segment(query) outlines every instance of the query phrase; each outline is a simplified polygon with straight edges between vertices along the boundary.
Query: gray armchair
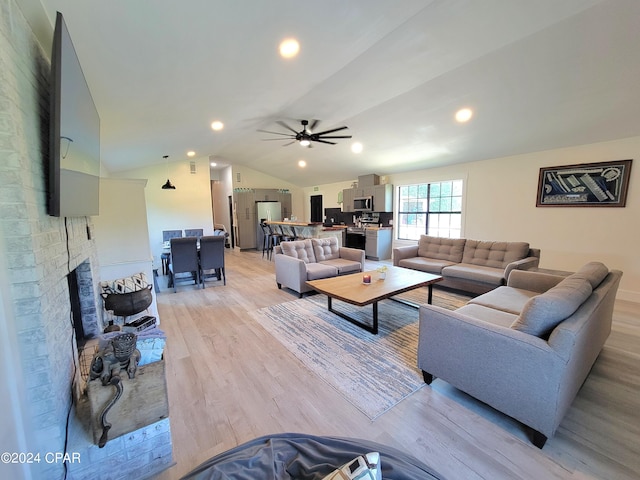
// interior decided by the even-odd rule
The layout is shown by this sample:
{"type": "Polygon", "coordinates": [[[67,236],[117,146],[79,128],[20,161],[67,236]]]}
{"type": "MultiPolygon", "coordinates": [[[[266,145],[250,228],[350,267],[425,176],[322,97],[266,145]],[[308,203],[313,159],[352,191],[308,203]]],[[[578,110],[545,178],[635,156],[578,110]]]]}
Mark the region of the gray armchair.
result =
{"type": "Polygon", "coordinates": [[[274,254],[276,280],[278,288],[286,287],[298,292],[300,297],[306,292],[313,290],[305,281],[331,277],[339,275],[359,272],[363,269],[365,262],[365,254],[364,250],[338,246],[338,238],[330,237],[328,238],[316,238],[284,242],[274,248],[274,254]]]}

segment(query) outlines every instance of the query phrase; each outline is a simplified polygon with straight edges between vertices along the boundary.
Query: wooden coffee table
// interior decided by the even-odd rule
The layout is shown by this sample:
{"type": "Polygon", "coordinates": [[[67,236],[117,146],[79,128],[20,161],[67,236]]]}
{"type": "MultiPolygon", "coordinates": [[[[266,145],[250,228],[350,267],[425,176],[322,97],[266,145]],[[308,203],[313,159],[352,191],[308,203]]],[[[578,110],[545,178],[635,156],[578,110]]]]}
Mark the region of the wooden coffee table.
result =
{"type": "Polygon", "coordinates": [[[309,281],[305,283],[315,290],[326,295],[328,300],[328,310],[357,325],[375,334],[378,334],[378,301],[418,288],[428,285],[428,293],[427,304],[432,302],[432,285],[442,280],[441,276],[399,267],[389,266],[384,280],[379,279],[380,273],[376,271],[369,271],[317,280],[309,281]],[[358,306],[373,305],[373,321],[372,325],[365,324],[343,313],[332,308],[332,302],[333,298],[358,306]],[[363,275],[371,275],[371,284],[363,284],[363,275]]]}

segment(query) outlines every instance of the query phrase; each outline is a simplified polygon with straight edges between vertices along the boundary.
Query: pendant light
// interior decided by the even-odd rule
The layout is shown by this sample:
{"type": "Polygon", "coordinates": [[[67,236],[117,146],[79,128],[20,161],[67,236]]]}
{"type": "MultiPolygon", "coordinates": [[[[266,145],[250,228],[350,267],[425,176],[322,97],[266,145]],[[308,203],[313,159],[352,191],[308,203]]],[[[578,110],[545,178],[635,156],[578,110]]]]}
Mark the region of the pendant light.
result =
{"type": "MultiPolygon", "coordinates": [[[[160,188],[165,189],[175,189],[177,188],[173,185],[171,183],[168,177],[167,180],[165,184],[160,188]]],[[[166,159],[167,169],[167,178],[169,175],[169,171],[168,160],[169,156],[168,155],[164,155],[163,158],[166,159]]]]}

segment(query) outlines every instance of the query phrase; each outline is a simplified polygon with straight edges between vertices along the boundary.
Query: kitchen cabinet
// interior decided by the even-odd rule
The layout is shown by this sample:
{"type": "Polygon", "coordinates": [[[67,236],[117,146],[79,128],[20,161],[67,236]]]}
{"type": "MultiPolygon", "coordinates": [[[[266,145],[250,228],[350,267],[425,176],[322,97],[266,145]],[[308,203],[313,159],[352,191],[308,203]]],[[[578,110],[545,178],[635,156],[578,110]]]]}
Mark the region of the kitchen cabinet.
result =
{"type": "Polygon", "coordinates": [[[248,191],[234,192],[236,199],[236,208],[237,234],[236,243],[240,249],[247,249],[256,248],[256,228],[255,191],[248,191]]]}
{"type": "Polygon", "coordinates": [[[386,260],[391,258],[392,254],[392,228],[386,228],[379,229],[373,228],[367,228],[366,230],[365,253],[366,257],[373,260],[386,260]]]}
{"type": "Polygon", "coordinates": [[[241,249],[253,249],[257,248],[256,239],[257,235],[258,221],[256,209],[256,202],[261,201],[277,201],[281,202],[282,210],[282,218],[288,218],[291,216],[292,204],[291,195],[288,191],[279,189],[246,189],[246,190],[234,192],[236,211],[236,221],[237,232],[236,245],[241,249]]]}
{"type": "Polygon", "coordinates": [[[354,198],[363,197],[372,197],[373,201],[373,211],[378,212],[393,212],[393,185],[389,184],[383,184],[359,188],[343,189],[343,197],[342,212],[354,212],[353,203],[354,198]]]}
{"type": "Polygon", "coordinates": [[[389,184],[384,184],[382,185],[376,185],[372,187],[373,205],[375,212],[393,212],[393,185],[389,184]]]}
{"type": "Polygon", "coordinates": [[[353,201],[355,197],[355,189],[344,189],[343,192],[343,196],[342,211],[345,212],[353,212],[353,201]]]}

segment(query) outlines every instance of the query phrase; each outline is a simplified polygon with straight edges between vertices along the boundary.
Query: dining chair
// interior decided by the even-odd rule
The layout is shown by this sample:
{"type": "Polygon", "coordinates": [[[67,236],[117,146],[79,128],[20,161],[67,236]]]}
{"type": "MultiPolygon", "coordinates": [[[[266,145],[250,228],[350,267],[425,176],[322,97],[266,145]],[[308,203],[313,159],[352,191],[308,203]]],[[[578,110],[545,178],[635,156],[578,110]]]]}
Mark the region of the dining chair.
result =
{"type": "Polygon", "coordinates": [[[218,280],[223,280],[223,285],[226,285],[226,279],[224,259],[225,245],[225,235],[216,235],[212,236],[203,236],[200,240],[200,281],[204,289],[206,277],[215,275],[218,280]]]}
{"type": "Polygon", "coordinates": [[[199,239],[203,236],[203,229],[185,229],[185,237],[195,237],[199,239]]]}
{"type": "Polygon", "coordinates": [[[182,231],[183,230],[163,230],[162,232],[163,238],[163,242],[165,242],[169,241],[173,238],[178,238],[183,236],[182,231]]]}
{"type": "Polygon", "coordinates": [[[170,240],[171,250],[171,257],[169,267],[169,286],[173,286],[174,292],[177,292],[177,280],[193,280],[197,286],[201,283],[199,277],[200,271],[196,237],[184,237],[182,238],[173,238],[170,240]],[[190,277],[179,278],[177,275],[183,273],[189,273],[190,277]]]}
{"type": "MultiPolygon", "coordinates": [[[[163,245],[168,242],[173,238],[178,238],[182,237],[182,230],[162,230],[163,241],[163,245]]],[[[163,275],[169,275],[169,270],[170,252],[163,252],[161,255],[162,271],[163,275]]]]}

